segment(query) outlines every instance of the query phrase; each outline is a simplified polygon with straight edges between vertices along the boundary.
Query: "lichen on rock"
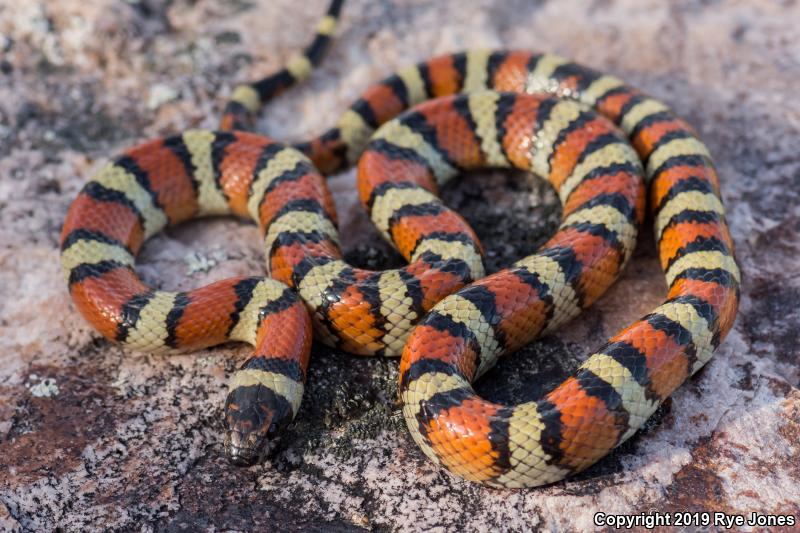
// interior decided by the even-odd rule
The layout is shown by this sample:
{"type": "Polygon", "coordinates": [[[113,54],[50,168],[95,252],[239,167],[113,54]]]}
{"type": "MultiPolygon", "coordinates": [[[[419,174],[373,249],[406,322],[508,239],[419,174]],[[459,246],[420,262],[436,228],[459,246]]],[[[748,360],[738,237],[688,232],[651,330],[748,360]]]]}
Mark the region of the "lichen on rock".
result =
{"type": "MultiPolygon", "coordinates": [[[[697,129],[714,154],[744,281],[739,319],[711,362],[671,397],[635,437],[584,473],[551,486],[523,491],[496,491],[453,478],[423,457],[408,435],[397,404],[397,360],[359,358],[315,345],[303,406],[270,462],[244,470],[230,466],[222,456],[221,409],[230,373],[250,348],[227,345],[193,354],[169,356],[132,353],[98,337],[74,310],[59,272],[57,240],[68,204],[105,159],[143,139],[196,127],[213,128],[234,84],[276,69],[306,41],[327,1],[189,2],[104,0],[6,3],[0,11],[0,473],[0,530],[259,530],[285,524],[286,529],[592,529],[594,512],[689,511],[800,513],[800,355],[797,332],[800,297],[800,159],[796,156],[800,125],[794,88],[800,75],[797,3],[618,0],[614,2],[348,1],[332,52],[308,82],[268,105],[258,128],[280,139],[295,140],[324,131],[368,84],[405,65],[436,54],[480,45],[553,51],[621,77],[666,102],[697,129]]],[[[545,394],[612,333],[654,307],[663,297],[663,280],[648,230],[621,280],[596,305],[561,332],[530,345],[489,372],[477,385],[480,394],[499,402],[516,402],[545,394]]],[[[471,174],[443,191],[445,201],[467,217],[487,249],[487,269],[494,272],[536,249],[557,226],[560,212],[554,196],[541,182],[501,171],[471,174]]],[[[229,276],[264,273],[263,251],[256,227],[233,220],[210,220],[177,227],[149,241],[137,267],[146,281],[166,289],[186,289],[229,276]]],[[[367,269],[399,266],[399,256],[383,242],[357,204],[352,170],[329,180],[338,207],[347,259],[367,269]]]]}

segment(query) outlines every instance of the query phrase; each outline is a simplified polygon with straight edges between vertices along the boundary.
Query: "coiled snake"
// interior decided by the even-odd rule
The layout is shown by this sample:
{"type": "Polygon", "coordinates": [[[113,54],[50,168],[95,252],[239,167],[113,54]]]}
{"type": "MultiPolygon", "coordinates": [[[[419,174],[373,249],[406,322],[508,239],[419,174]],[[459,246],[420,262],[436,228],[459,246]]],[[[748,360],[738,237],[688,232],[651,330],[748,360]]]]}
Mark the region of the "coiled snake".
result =
{"type": "Polygon", "coordinates": [[[75,307],[104,336],[141,351],[188,351],[235,339],[255,345],[253,355],[233,374],[225,407],[227,455],[236,463],[250,464],[264,457],[299,408],[313,333],[319,341],[358,354],[400,356],[400,391],[404,416],[412,436],[426,455],[460,477],[503,488],[548,484],[587,467],[632,435],[671,392],[707,362],[730,328],[737,312],[740,279],[711,157],[690,126],[662,104],[616,79],[552,55],[518,51],[474,51],[437,57],[401,71],[368,89],[342,116],[336,127],[311,141],[289,146],[247,131],[262,104],[309,73],[327,48],[342,2],[334,0],[307,52],[273,76],[236,88],[217,131],[193,130],[138,145],[111,161],[81,192],[70,208],[61,234],[62,266],[75,307]],[[608,340],[556,389],[537,401],[511,406],[494,404],[477,396],[470,384],[502,357],[570,320],[596,300],[613,282],[630,256],[646,212],[651,217],[669,292],[664,303],[608,340]],[[436,189],[461,171],[485,167],[514,167],[532,172],[553,184],[564,209],[559,231],[536,253],[484,278],[481,244],[464,219],[441,203],[436,189]],[[262,230],[270,277],[231,278],[183,293],[159,291],[146,286],[134,272],[135,257],[145,240],[165,227],[194,217],[231,214],[254,219],[262,230]],[[323,176],[357,163],[358,196],[381,232],[410,263],[405,268],[380,272],[357,269],[342,261],[333,203],[323,176]]]}

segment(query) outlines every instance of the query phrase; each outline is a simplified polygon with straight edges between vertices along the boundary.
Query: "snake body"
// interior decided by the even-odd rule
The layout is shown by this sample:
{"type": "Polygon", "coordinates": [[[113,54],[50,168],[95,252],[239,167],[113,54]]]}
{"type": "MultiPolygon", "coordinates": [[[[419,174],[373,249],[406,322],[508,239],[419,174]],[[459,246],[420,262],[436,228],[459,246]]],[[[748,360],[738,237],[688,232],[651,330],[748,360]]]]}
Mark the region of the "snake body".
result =
{"type": "Polygon", "coordinates": [[[424,453],[456,475],[493,486],[518,487],[550,483],[587,467],[634,433],[670,393],[707,361],[732,325],[738,305],[739,277],[711,156],[690,127],[663,104],[613,78],[553,55],[516,51],[475,51],[438,57],[403,70],[368,89],[326,134],[291,147],[246,131],[264,101],[301,78],[318,61],[342,4],[335,0],[305,56],[274,76],[236,88],[217,132],[196,130],[139,145],[110,162],[83,190],[71,207],[62,231],[62,264],[76,308],[105,336],[141,351],[191,350],[234,339],[252,343],[256,351],[232,376],[226,408],[226,451],[235,462],[249,464],[261,458],[298,411],[313,330],[317,340],[362,355],[400,355],[400,394],[408,429],[424,453]],[[540,400],[510,407],[479,399],[469,384],[502,357],[566,322],[595,301],[612,284],[631,255],[639,226],[650,211],[669,291],[663,304],[597,349],[572,376],[540,400]],[[436,197],[438,187],[464,170],[488,167],[520,168],[549,180],[563,204],[563,219],[558,231],[538,252],[491,276],[483,277],[482,247],[467,223],[436,197]],[[236,278],[178,294],[150,289],[134,274],[134,258],[144,240],[164,227],[196,216],[233,214],[254,219],[262,230],[270,278],[236,278]],[[380,231],[409,262],[408,267],[377,273],[349,266],[341,258],[335,211],[323,175],[357,163],[358,196],[380,231]]]}

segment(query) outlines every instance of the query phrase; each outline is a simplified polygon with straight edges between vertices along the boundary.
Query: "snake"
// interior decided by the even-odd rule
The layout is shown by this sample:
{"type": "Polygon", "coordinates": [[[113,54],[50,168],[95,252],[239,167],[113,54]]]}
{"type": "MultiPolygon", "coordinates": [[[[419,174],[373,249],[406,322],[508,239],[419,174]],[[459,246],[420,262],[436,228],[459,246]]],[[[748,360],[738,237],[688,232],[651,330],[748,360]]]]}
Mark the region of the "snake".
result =
{"type": "Polygon", "coordinates": [[[288,145],[252,132],[262,105],[309,75],[329,44],[343,2],[333,0],[311,46],[276,74],[234,88],[217,131],[196,129],[139,144],[109,162],[82,190],[70,207],[61,234],[61,267],[76,309],[103,335],[132,349],[149,352],[186,352],[230,341],[250,342],[255,352],[231,375],[225,409],[225,453],[234,464],[249,465],[265,459],[295,416],[301,403],[312,340],[363,356],[400,356],[398,395],[409,434],[427,458],[458,477],[500,489],[550,484],[586,469],[633,435],[676,388],[706,364],[731,328],[737,313],[741,281],[712,157],[694,129],[664,104],[614,77],[551,54],[517,50],[475,50],[439,56],[401,70],[368,88],[341,116],[334,128],[310,140],[288,145]],[[480,398],[471,384],[504,357],[575,318],[613,284],[632,255],[641,225],[651,221],[668,292],[663,303],[592,351],[576,371],[540,399],[510,406],[480,398]],[[464,171],[486,168],[520,168],[550,182],[562,204],[562,220],[555,234],[534,253],[487,277],[483,265],[484,248],[466,220],[439,200],[438,189],[464,171]],[[234,215],[256,221],[262,234],[269,277],[234,277],[183,293],[149,288],[135,273],[135,257],[145,240],[167,227],[198,216],[234,215]],[[335,207],[324,177],[356,165],[356,194],[378,229],[409,263],[402,268],[376,272],[353,267],[342,259],[335,207]]]}

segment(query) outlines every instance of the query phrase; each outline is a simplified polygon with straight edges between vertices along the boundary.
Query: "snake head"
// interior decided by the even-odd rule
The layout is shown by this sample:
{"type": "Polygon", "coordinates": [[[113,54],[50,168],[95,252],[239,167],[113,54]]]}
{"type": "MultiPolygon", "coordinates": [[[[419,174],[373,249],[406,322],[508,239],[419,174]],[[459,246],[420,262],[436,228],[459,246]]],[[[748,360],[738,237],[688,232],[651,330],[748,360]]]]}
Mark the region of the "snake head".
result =
{"type": "Polygon", "coordinates": [[[225,454],[232,463],[241,466],[250,466],[263,461],[275,448],[281,434],[291,420],[291,409],[284,399],[262,384],[237,385],[231,389],[225,403],[226,438],[224,444],[225,454]]]}

